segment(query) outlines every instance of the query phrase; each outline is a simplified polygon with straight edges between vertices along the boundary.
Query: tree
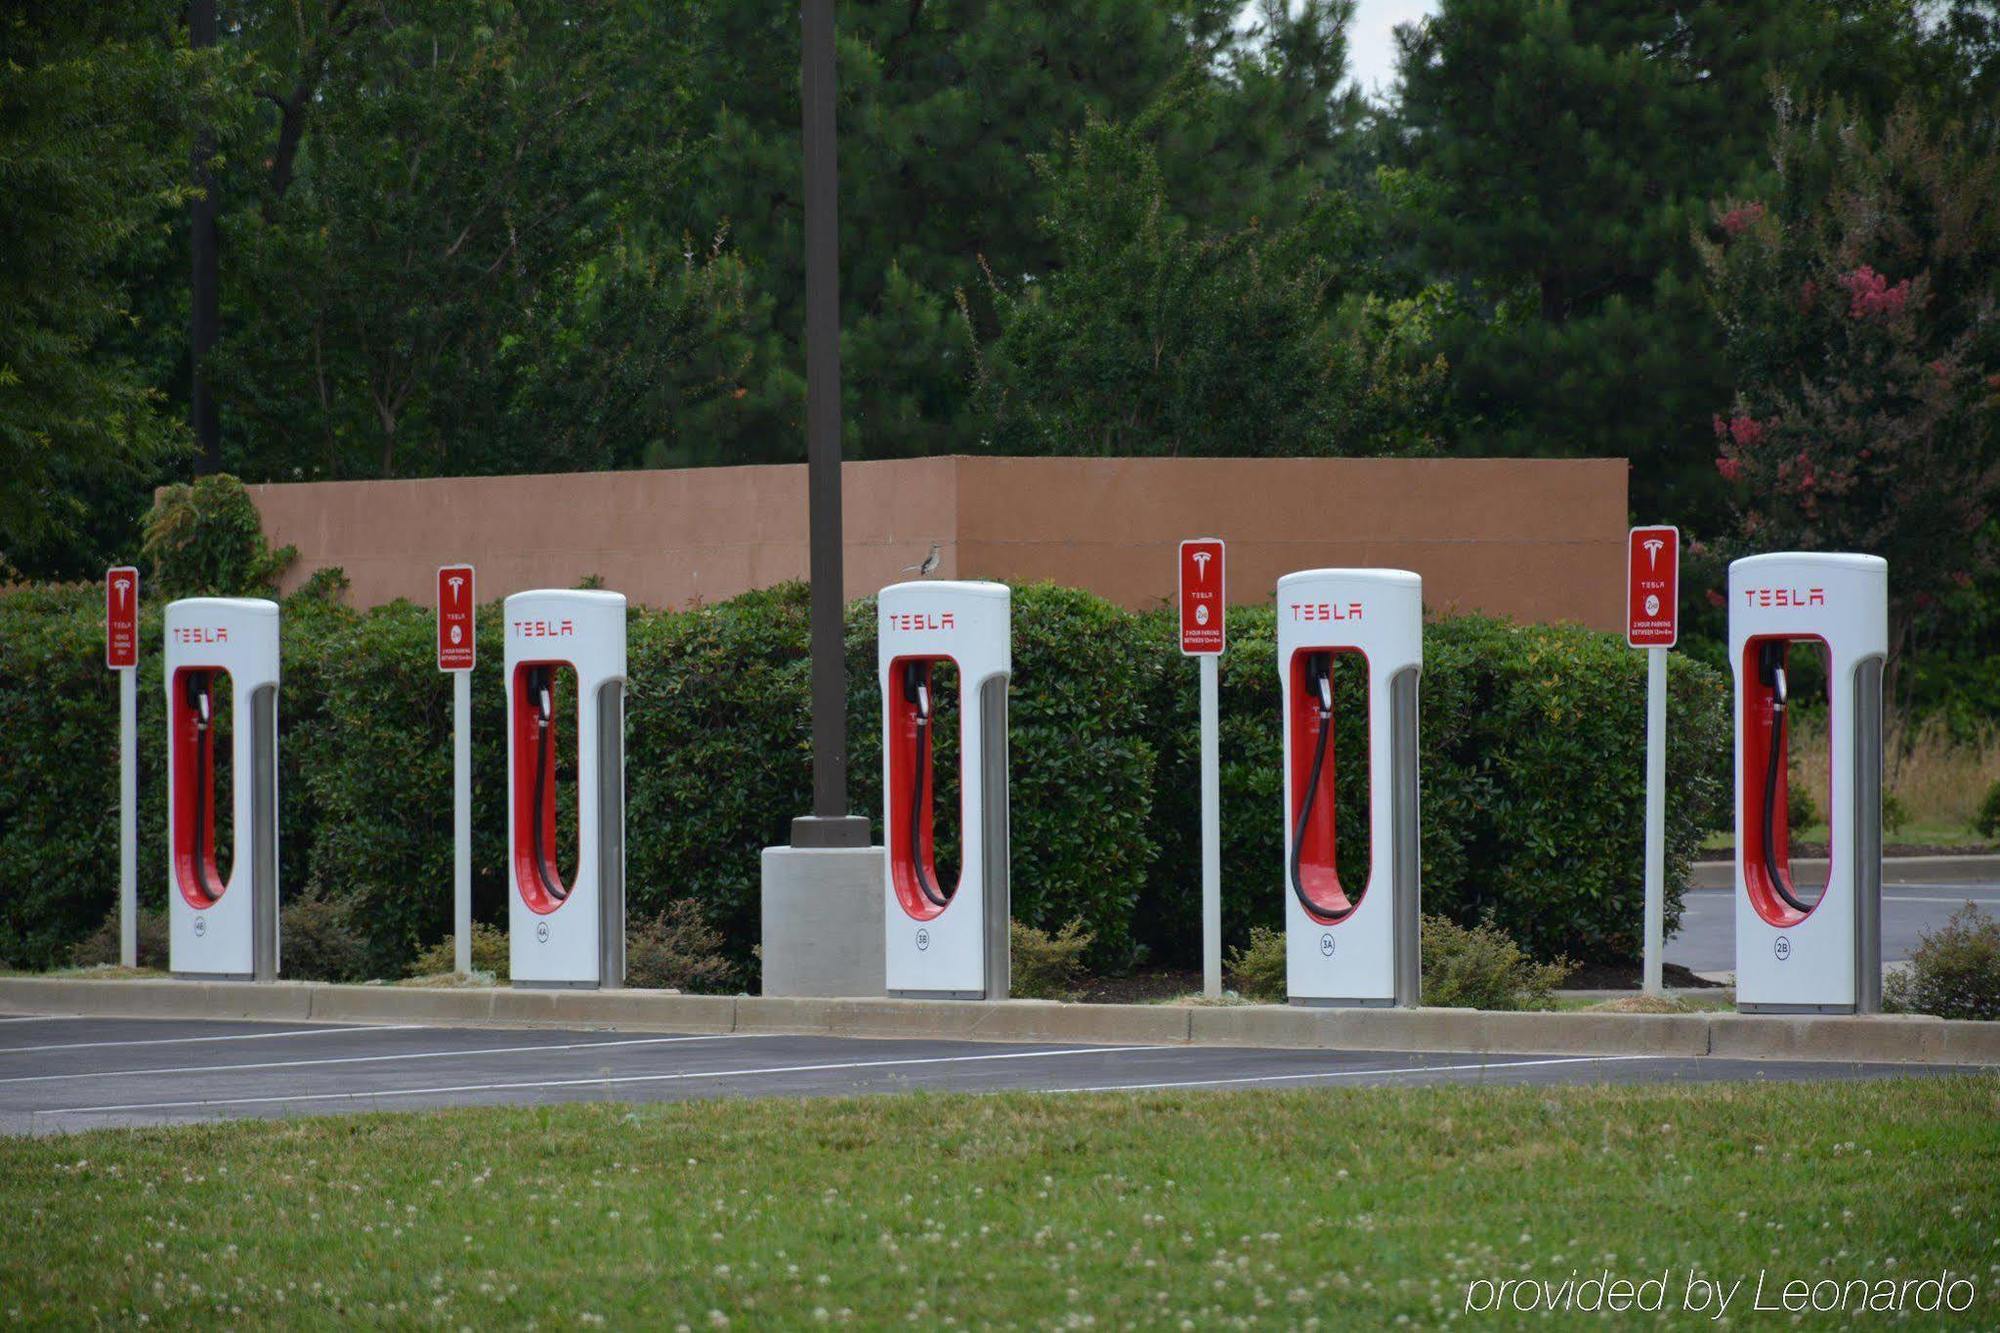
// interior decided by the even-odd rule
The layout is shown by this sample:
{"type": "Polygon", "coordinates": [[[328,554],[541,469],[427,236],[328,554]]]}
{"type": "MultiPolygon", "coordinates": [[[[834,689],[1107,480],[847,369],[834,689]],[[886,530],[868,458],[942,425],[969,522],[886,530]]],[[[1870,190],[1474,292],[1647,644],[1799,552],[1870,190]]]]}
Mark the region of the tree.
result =
{"type": "MultiPolygon", "coordinates": [[[[655,285],[660,259],[628,241],[633,218],[655,215],[685,182],[688,158],[684,105],[689,81],[681,5],[509,0],[473,7],[437,0],[361,5],[325,0],[305,23],[284,22],[279,8],[252,8],[238,31],[254,62],[243,88],[268,108],[237,146],[236,162],[261,161],[224,220],[226,329],[215,378],[231,411],[230,462],[254,477],[377,476],[609,466],[614,460],[582,424],[503,410],[548,401],[543,393],[510,381],[509,368],[536,371],[520,354],[523,342],[557,350],[563,337],[549,322],[568,316],[624,321],[582,335],[651,363],[681,347],[678,316],[660,319],[655,285]]],[[[571,367],[627,409],[632,357],[570,358],[571,367]]]]}
{"type": "MultiPolygon", "coordinates": [[[[1298,219],[1314,186],[1344,169],[1345,128],[1360,110],[1341,85],[1349,0],[1263,4],[1258,22],[1239,26],[1240,0],[1075,0],[1025,5],[973,0],[846,0],[839,10],[841,276],[846,444],[850,457],[904,456],[961,450],[977,424],[965,418],[971,369],[956,331],[953,292],[977,282],[982,259],[1003,282],[1048,275],[1061,260],[1040,224],[1050,187],[1030,159],[1058,148],[1093,115],[1120,123],[1153,113],[1160,170],[1185,212],[1222,228],[1298,219]]],[[[787,0],[748,0],[707,10],[697,40],[698,80],[714,150],[669,226],[702,234],[720,222],[773,307],[773,324],[791,347],[804,327],[797,8],[787,0]]],[[[802,434],[741,440],[740,457],[800,457],[802,434]]],[[[991,312],[979,309],[979,334],[992,335],[991,312]]],[[[787,375],[803,372],[795,351],[787,375]]]]}
{"type": "Polygon", "coordinates": [[[1856,550],[1884,556],[1891,564],[1891,661],[1907,648],[1913,628],[1942,600],[1995,568],[2000,542],[1993,516],[2000,504],[2000,265],[2000,152],[1954,128],[1934,132],[1912,105],[1893,114],[1878,133],[1857,122],[1840,101],[1798,106],[1781,85],[1770,149],[1777,188],[1766,197],[1717,203],[1712,237],[1700,243],[1709,291],[1738,391],[1714,419],[1715,468],[1730,483],[1742,541],[1757,549],[1856,550]]]}
{"type": "Polygon", "coordinates": [[[168,44],[152,5],[107,3],[11,9],[0,27],[0,196],[9,201],[0,211],[0,569],[56,578],[91,575],[132,545],[146,484],[187,441],[166,397],[119,343],[120,330],[136,317],[121,258],[186,210],[184,102],[213,67],[168,44]]]}
{"type": "Polygon", "coordinates": [[[1779,66],[1808,86],[1844,88],[1882,106],[1907,60],[1908,3],[1838,6],[1807,0],[1710,0],[1666,6],[1634,0],[1572,5],[1561,0],[1448,0],[1428,24],[1402,30],[1400,123],[1410,164],[1427,179],[1428,210],[1409,221],[1424,259],[1464,288],[1467,314],[1443,331],[1460,403],[1481,423],[1463,447],[1509,453],[1625,456],[1634,462],[1632,501],[1639,512],[1696,523],[1725,511],[1714,474],[1703,462],[1710,406],[1728,393],[1727,367],[1700,296],[1690,235],[1705,217],[1706,202],[1756,170],[1764,139],[1763,82],[1779,66]]]}
{"type": "Polygon", "coordinates": [[[1300,223],[1275,229],[1202,227],[1173,210],[1147,124],[1121,127],[1093,119],[1064,152],[1036,159],[1050,203],[1043,225],[1056,259],[1045,279],[1007,281],[988,273],[1000,333],[982,348],[978,363],[981,447],[1008,454],[1305,455],[1423,452],[1435,447],[1435,413],[1444,367],[1413,355],[1412,346],[1427,340],[1423,303],[1386,304],[1362,292],[1342,292],[1337,258],[1362,248],[1368,231],[1344,195],[1326,195],[1300,223]]]}

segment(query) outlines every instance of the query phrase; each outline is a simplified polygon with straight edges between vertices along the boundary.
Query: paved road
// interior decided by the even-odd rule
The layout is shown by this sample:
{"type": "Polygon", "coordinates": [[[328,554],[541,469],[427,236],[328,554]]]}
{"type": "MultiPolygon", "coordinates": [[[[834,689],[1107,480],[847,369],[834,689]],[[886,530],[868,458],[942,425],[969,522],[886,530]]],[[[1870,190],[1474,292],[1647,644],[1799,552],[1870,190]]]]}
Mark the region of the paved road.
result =
{"type": "Polygon", "coordinates": [[[0,1133],[21,1134],[285,1115],[595,1100],[663,1101],[716,1096],[818,1096],[911,1091],[1071,1091],[1391,1085],[1445,1081],[1516,1084],[1688,1082],[1759,1079],[1828,1079],[1947,1072],[1933,1067],[1642,1057],[1495,1056],[1166,1046],[1042,1045],[755,1035],[699,1036],[591,1031],[0,1016],[0,1133]]]}
{"type": "MultiPolygon", "coordinates": [[[[1884,961],[1893,962],[1907,959],[1923,931],[1937,928],[1969,900],[1991,913],[2000,913],[2000,884],[1985,882],[1928,883],[1909,881],[1884,883],[1882,928],[1884,961]]],[[[1699,972],[1734,971],[1734,901],[1732,889],[1688,889],[1680,932],[1666,942],[1664,960],[1699,972]]]]}

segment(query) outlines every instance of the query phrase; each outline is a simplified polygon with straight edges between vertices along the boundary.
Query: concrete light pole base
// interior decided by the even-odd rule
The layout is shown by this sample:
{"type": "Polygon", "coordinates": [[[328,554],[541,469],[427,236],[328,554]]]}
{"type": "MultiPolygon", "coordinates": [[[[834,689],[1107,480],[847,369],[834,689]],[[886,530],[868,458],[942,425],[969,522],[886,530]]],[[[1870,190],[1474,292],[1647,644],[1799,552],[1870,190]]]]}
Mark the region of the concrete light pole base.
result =
{"type": "Polygon", "coordinates": [[[775,846],[763,849],[761,873],[762,931],[762,992],[763,996],[880,997],[885,994],[884,937],[885,850],[878,846],[840,848],[775,846]]]}

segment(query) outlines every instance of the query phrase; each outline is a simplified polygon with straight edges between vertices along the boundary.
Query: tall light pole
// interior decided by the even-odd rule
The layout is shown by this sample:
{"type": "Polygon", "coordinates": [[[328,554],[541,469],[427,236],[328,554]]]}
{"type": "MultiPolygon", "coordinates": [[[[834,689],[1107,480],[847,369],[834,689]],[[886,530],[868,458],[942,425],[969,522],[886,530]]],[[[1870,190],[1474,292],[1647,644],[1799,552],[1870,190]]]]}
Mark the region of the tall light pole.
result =
{"type": "MultiPolygon", "coordinates": [[[[194,183],[199,192],[190,204],[192,274],[190,335],[191,351],[190,426],[200,449],[196,472],[211,473],[221,470],[219,414],[203,369],[219,332],[218,268],[218,235],[215,185],[210,167],[214,140],[207,125],[196,126],[192,157],[194,183]]],[[[216,0],[192,0],[189,11],[191,48],[213,47],[217,39],[216,0]]]]}
{"type": "Polygon", "coordinates": [[[802,90],[806,263],[806,326],[811,688],[813,727],[813,813],[793,819],[791,845],[797,848],[866,848],[869,844],[869,821],[848,811],[843,628],[843,546],[841,500],[841,406],[839,338],[835,0],[802,0],[802,90]]]}

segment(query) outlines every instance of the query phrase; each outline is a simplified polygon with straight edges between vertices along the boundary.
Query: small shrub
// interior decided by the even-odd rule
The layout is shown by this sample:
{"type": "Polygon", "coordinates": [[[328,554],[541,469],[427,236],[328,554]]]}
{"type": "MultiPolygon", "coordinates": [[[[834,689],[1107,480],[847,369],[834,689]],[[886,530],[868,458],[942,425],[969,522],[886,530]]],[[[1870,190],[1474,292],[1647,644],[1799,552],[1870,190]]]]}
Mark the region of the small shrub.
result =
{"type": "Polygon", "coordinates": [[[1283,1003],[1287,997],[1287,963],[1284,931],[1257,925],[1251,929],[1249,943],[1232,951],[1228,959],[1227,972],[1232,985],[1244,998],[1271,1003],[1283,1003]]]}
{"type": "MultiPolygon", "coordinates": [[[[509,978],[510,948],[507,933],[496,925],[474,921],[471,931],[472,940],[471,963],[474,971],[491,974],[496,980],[505,982],[509,978]]],[[[455,937],[454,933],[422,951],[411,964],[408,975],[418,977],[452,974],[456,964],[455,937]]]]}
{"type": "MultiPolygon", "coordinates": [[[[97,929],[74,945],[70,957],[72,965],[81,967],[115,965],[121,962],[121,926],[119,910],[114,906],[97,929]]],[[[139,967],[169,968],[170,938],[169,916],[166,911],[141,909],[137,915],[137,960],[139,967]]]]}
{"type": "Polygon", "coordinates": [[[654,917],[641,919],[627,926],[626,983],[632,987],[676,990],[693,993],[721,993],[731,988],[737,970],[725,954],[722,934],[707,923],[694,899],[682,898],[654,917]]]}
{"type": "Polygon", "coordinates": [[[1884,792],[1882,799],[1882,818],[1885,829],[1892,833],[1898,833],[1910,823],[1911,813],[1909,806],[1899,795],[1893,792],[1884,792]]]}
{"type": "Polygon", "coordinates": [[[1922,932],[1906,971],[1890,976],[1884,987],[1885,1006],[1892,1011],[1931,1014],[1942,1018],[1987,1020],[2000,1019],[2000,921],[1968,901],[1939,930],[1922,932]]]}
{"type": "MultiPolygon", "coordinates": [[[[1796,835],[1817,823],[1822,816],[1810,787],[1794,767],[1787,776],[1787,816],[1789,827],[1796,835]]],[[[1889,801],[1893,798],[1885,795],[1884,812],[1886,823],[1889,801]]]]}
{"type": "Polygon", "coordinates": [[[1989,785],[1972,823],[1976,832],[1989,839],[2000,838],[2000,779],[1989,785]]]}
{"type": "Polygon", "coordinates": [[[198,477],[193,483],[163,486],[144,522],[143,552],[151,567],[147,595],[161,597],[270,595],[284,569],[297,557],[295,546],[272,551],[261,529],[261,518],[244,485],[232,475],[217,473],[198,477]]]}
{"type": "Polygon", "coordinates": [[[1422,919],[1422,1001],[1425,1005],[1496,1010],[1517,1010],[1546,1004],[1552,991],[1574,971],[1574,964],[1564,957],[1538,965],[1512,938],[1488,921],[1467,929],[1443,917],[1426,915],[1422,919]]]}
{"type": "Polygon", "coordinates": [[[1054,935],[1016,920],[1010,920],[1010,995],[1015,998],[1068,1000],[1083,977],[1083,956],[1095,938],[1092,933],[1084,931],[1082,917],[1073,917],[1054,935]]]}
{"type": "Polygon", "coordinates": [[[329,898],[315,888],[295,898],[281,910],[280,971],[288,979],[341,982],[367,980],[368,942],[354,921],[352,907],[347,901],[329,898]]]}

